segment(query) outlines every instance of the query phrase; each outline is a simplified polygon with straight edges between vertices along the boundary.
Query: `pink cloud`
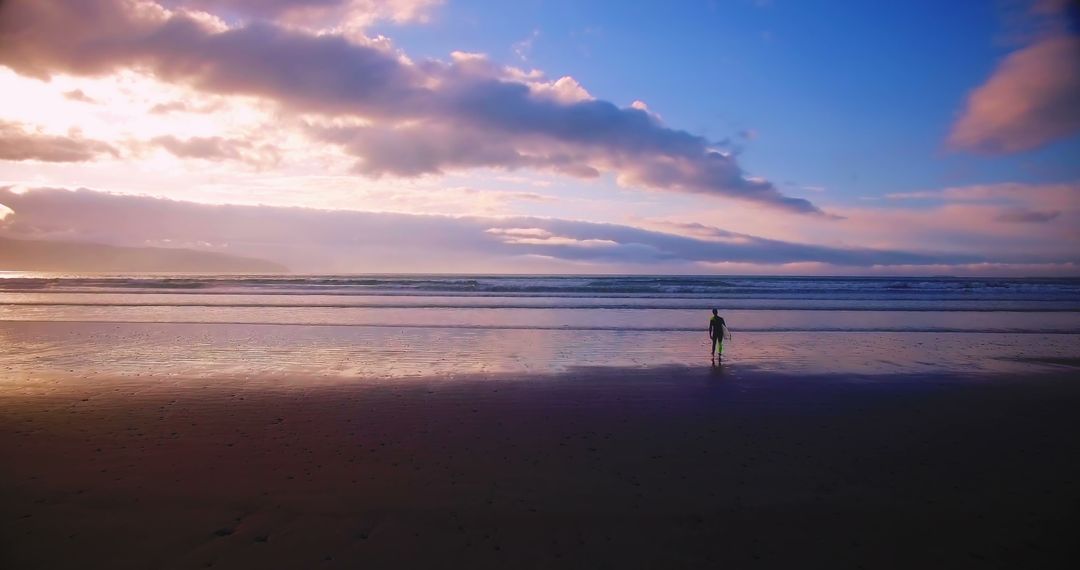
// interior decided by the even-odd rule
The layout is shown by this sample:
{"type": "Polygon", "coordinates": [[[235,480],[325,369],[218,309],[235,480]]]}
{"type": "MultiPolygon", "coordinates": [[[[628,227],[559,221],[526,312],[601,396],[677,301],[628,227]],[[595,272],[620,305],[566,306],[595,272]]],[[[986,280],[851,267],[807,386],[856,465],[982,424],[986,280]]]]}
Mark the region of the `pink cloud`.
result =
{"type": "Polygon", "coordinates": [[[791,242],[809,241],[833,247],[864,247],[950,254],[969,254],[1033,262],[1054,259],[1063,262],[1080,262],[1080,186],[1079,182],[1039,184],[1009,183],[966,186],[893,194],[888,201],[849,207],[836,206],[830,209],[844,218],[829,220],[818,217],[797,217],[753,208],[694,210],[658,221],[668,224],[654,226],[687,235],[707,237],[710,231],[700,224],[716,224],[731,231],[765,235],[791,242]]]}
{"type": "Polygon", "coordinates": [[[894,200],[919,200],[929,203],[920,205],[867,208],[851,208],[838,210],[847,218],[828,227],[813,228],[824,239],[840,239],[844,236],[858,236],[863,243],[877,247],[937,248],[942,251],[995,252],[1005,255],[1021,255],[1032,252],[1075,260],[1075,252],[1080,251],[1080,189],[1080,183],[1042,184],[1004,184],[979,185],[891,195],[894,200]]]}
{"type": "Polygon", "coordinates": [[[215,101],[203,104],[198,104],[187,101],[179,100],[174,100],[156,104],[148,110],[150,114],[163,115],[174,113],[184,113],[209,114],[220,110],[225,106],[219,101],[215,101]]]}
{"type": "Polygon", "coordinates": [[[33,160],[48,162],[84,162],[93,160],[101,155],[119,156],[118,150],[108,144],[97,140],[87,139],[76,133],[72,133],[67,136],[51,135],[28,129],[24,126],[19,124],[0,120],[0,160],[18,161],[33,160]]]}
{"type": "MultiPolygon", "coordinates": [[[[674,191],[730,197],[785,211],[821,215],[821,211],[808,200],[783,195],[770,181],[748,177],[733,155],[717,151],[708,139],[663,125],[652,113],[586,97],[586,91],[570,79],[552,82],[553,93],[537,93],[541,80],[473,61],[412,61],[384,46],[336,33],[316,33],[263,21],[234,27],[204,15],[166,9],[154,2],[130,0],[6,0],[0,7],[0,63],[26,75],[44,78],[59,72],[93,76],[133,68],[210,93],[261,97],[293,111],[334,118],[363,119],[367,127],[346,133],[326,131],[330,141],[340,145],[358,158],[358,171],[372,175],[387,173],[409,176],[475,167],[540,168],[581,177],[592,177],[603,171],[612,172],[621,184],[661,191],[674,191]],[[395,143],[405,154],[420,148],[415,156],[397,156],[378,152],[380,142],[395,143]],[[463,136],[480,142],[464,153],[455,148],[463,136]]],[[[280,8],[324,5],[322,0],[270,3],[280,8]]],[[[230,6],[256,6],[254,2],[235,1],[230,6]]]]}
{"type": "Polygon", "coordinates": [[[1038,41],[1009,55],[997,68],[988,80],[970,94],[965,110],[953,127],[948,140],[951,147],[989,154],[1004,154],[1031,150],[1080,132],[1080,36],[1056,35],[1038,41]]]}
{"type": "Polygon", "coordinates": [[[893,200],[905,200],[914,199],[950,202],[976,202],[1019,205],[1050,209],[1069,210],[1076,210],[1080,201],[1080,183],[1075,182],[1041,184],[1009,183],[986,184],[952,187],[942,189],[888,194],[886,197],[893,200]]]}
{"type": "Polygon", "coordinates": [[[981,255],[928,253],[895,249],[827,246],[768,239],[704,226],[694,227],[692,236],[625,225],[523,216],[453,216],[258,206],[215,205],[82,190],[34,189],[23,192],[0,188],[0,202],[15,212],[0,220],[0,236],[21,239],[88,241],[115,245],[174,244],[198,248],[200,243],[228,244],[230,252],[278,261],[297,271],[372,270],[387,252],[396,256],[395,270],[421,270],[449,259],[461,259],[459,270],[477,270],[477,262],[508,265],[525,256],[540,256],[568,263],[587,263],[597,267],[681,267],[684,271],[698,263],[747,263],[768,266],[796,263],[822,263],[847,266],[916,265],[1005,261],[1009,258],[986,259],[981,255]]]}
{"type": "Polygon", "coordinates": [[[387,20],[400,23],[427,20],[434,7],[441,4],[443,0],[164,0],[163,4],[172,7],[192,8],[214,12],[222,12],[248,18],[273,20],[280,23],[317,29],[330,29],[343,27],[353,29],[362,28],[381,20],[387,20]]]}
{"type": "Polygon", "coordinates": [[[81,102],[86,103],[95,104],[98,102],[87,95],[83,91],[79,89],[75,89],[64,93],[64,97],[69,100],[81,102]]]}
{"type": "Polygon", "coordinates": [[[257,146],[247,140],[218,137],[194,137],[187,139],[181,139],[171,136],[162,136],[153,138],[151,143],[158,145],[174,155],[183,158],[192,158],[213,161],[233,160],[258,165],[272,164],[280,158],[277,149],[266,145],[257,146]]]}

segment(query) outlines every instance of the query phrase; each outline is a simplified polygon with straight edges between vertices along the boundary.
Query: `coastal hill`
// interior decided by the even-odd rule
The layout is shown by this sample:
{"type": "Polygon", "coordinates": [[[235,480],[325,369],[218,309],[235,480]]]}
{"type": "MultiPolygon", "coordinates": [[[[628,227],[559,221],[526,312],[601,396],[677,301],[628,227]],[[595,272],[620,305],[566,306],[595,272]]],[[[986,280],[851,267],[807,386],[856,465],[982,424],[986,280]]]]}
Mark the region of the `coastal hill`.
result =
{"type": "Polygon", "coordinates": [[[265,260],[219,253],[193,250],[152,247],[124,247],[91,243],[31,240],[19,240],[0,237],[0,270],[21,271],[90,272],[174,272],[239,273],[280,273],[289,271],[284,265],[265,260]]]}

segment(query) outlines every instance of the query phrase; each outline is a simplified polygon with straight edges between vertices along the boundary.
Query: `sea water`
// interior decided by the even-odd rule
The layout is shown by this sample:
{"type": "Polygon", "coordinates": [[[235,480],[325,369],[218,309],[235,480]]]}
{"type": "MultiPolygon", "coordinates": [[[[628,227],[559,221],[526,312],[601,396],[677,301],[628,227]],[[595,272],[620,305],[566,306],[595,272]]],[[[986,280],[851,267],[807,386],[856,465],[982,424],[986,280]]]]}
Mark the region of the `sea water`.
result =
{"type": "Polygon", "coordinates": [[[734,334],[725,351],[728,365],[788,372],[923,373],[938,371],[1018,371],[1031,366],[1059,366],[1080,355],[1080,279],[676,276],[367,275],[240,276],[158,275],[99,276],[0,273],[0,366],[22,375],[63,369],[105,374],[177,374],[302,373],[338,376],[407,376],[447,373],[566,370],[574,367],[689,365],[709,364],[708,319],[717,307],[734,334]]]}

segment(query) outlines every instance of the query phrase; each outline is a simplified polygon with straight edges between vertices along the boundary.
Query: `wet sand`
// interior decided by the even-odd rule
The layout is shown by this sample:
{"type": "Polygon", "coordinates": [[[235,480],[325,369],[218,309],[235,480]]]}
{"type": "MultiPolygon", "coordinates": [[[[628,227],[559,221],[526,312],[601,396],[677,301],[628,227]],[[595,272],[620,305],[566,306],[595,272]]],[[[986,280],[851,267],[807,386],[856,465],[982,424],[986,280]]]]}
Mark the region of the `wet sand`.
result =
{"type": "Polygon", "coordinates": [[[53,373],[6,384],[0,400],[0,566],[7,568],[346,568],[369,567],[568,568],[828,567],[903,568],[1065,567],[1076,555],[1074,530],[1080,522],[1080,374],[1070,361],[1025,375],[787,375],[745,366],[575,369],[556,374],[441,375],[399,379],[359,379],[323,384],[294,376],[183,377],[164,375],[83,378],[53,373]]]}

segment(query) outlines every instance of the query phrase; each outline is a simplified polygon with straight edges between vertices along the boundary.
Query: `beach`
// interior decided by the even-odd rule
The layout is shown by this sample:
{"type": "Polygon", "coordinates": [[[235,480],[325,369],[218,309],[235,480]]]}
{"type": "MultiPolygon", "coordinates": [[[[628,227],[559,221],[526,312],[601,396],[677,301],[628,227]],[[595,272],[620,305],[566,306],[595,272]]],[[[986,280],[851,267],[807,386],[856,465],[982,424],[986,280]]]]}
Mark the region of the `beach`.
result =
{"type": "Polygon", "coordinates": [[[1075,547],[1070,538],[1080,499],[1080,441],[1075,437],[1080,388],[1070,372],[1023,377],[897,376],[869,379],[852,376],[810,377],[744,372],[733,366],[731,371],[708,368],[594,369],[551,375],[428,377],[401,383],[366,382],[308,387],[304,378],[190,379],[169,378],[99,379],[92,383],[43,380],[4,400],[0,442],[7,465],[3,477],[3,549],[8,568],[389,567],[775,567],[806,566],[883,567],[1063,566],[1075,547]]]}
{"type": "MultiPolygon", "coordinates": [[[[295,306],[289,323],[247,306],[239,319],[213,306],[232,292],[72,292],[67,284],[58,292],[5,291],[0,324],[0,453],[6,466],[0,473],[0,561],[9,568],[243,568],[352,567],[597,568],[805,567],[898,568],[1067,567],[1076,554],[1070,531],[1080,520],[1080,428],[1074,416],[1080,402],[1075,316],[1068,298],[1051,303],[1012,298],[970,301],[999,311],[882,310],[888,299],[826,300],[840,306],[873,303],[815,327],[793,326],[791,319],[818,310],[793,297],[767,300],[787,307],[746,309],[759,316],[728,320],[734,332],[722,364],[712,365],[703,328],[708,312],[657,305],[717,302],[676,293],[577,297],[511,295],[513,304],[541,303],[536,309],[459,309],[453,318],[425,321],[401,309],[437,315],[432,307],[359,310],[326,324],[295,306]],[[552,303],[584,303],[592,317],[565,317],[552,303]],[[647,309],[589,308],[589,303],[646,304],[647,309]],[[145,307],[157,295],[176,295],[167,306],[145,307]],[[701,318],[680,327],[681,310],[701,318]],[[127,304],[111,313],[103,302],[127,304]]],[[[445,295],[456,302],[493,304],[490,295],[445,295]]],[[[294,306],[284,295],[246,292],[245,304],[256,295],[294,306]]],[[[761,292],[728,302],[753,306],[761,292]]],[[[416,296],[381,294],[401,306],[416,296]]],[[[918,298],[893,300],[920,308],[918,298]]]]}

